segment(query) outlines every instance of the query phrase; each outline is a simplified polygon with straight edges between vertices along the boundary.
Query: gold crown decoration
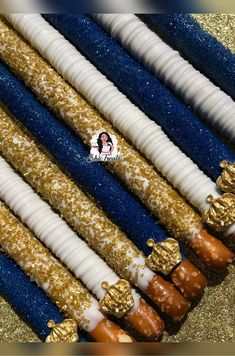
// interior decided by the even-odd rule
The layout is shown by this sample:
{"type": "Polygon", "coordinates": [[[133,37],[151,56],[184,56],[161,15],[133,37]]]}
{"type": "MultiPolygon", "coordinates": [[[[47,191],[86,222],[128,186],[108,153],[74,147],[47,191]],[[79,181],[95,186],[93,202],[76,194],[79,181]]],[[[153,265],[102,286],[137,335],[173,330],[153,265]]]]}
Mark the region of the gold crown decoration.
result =
{"type": "Polygon", "coordinates": [[[203,214],[203,218],[206,223],[217,231],[220,232],[224,231],[231,225],[235,222],[235,195],[234,195],[230,193],[225,193],[220,197],[216,199],[215,200],[211,194],[207,198],[207,202],[211,205],[208,211],[207,211],[203,214]]]}
{"type": "Polygon", "coordinates": [[[47,324],[49,328],[53,328],[50,334],[46,339],[46,343],[61,343],[65,342],[74,343],[79,341],[79,338],[77,332],[77,326],[76,322],[72,319],[65,319],[64,321],[58,324],[57,324],[52,320],[50,320],[47,324]]]}
{"type": "Polygon", "coordinates": [[[148,246],[153,248],[152,252],[146,259],[146,265],[151,269],[156,272],[160,272],[164,274],[164,275],[168,275],[176,265],[177,265],[182,261],[182,257],[180,253],[180,247],[178,241],[172,238],[168,238],[161,243],[155,243],[154,239],[150,239],[146,242],[148,246]]]}
{"type": "Polygon", "coordinates": [[[118,282],[111,286],[109,286],[108,282],[102,282],[102,288],[106,290],[104,297],[99,301],[99,305],[102,312],[112,315],[118,318],[122,317],[132,308],[134,304],[134,300],[132,295],[131,288],[129,282],[121,278],[118,282]]]}
{"type": "Polygon", "coordinates": [[[216,182],[219,188],[225,192],[235,193],[235,163],[232,163],[230,164],[225,160],[220,163],[220,167],[223,168],[223,172],[222,173],[219,177],[216,182]]]}

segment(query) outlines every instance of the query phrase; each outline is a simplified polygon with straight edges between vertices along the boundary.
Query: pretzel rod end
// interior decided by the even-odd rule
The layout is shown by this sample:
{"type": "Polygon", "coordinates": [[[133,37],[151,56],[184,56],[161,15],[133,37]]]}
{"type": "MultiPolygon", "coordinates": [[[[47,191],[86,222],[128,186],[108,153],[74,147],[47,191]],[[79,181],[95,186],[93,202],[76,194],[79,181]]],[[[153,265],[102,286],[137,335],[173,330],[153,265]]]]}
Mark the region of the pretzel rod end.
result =
{"type": "Polygon", "coordinates": [[[109,342],[128,343],[132,343],[133,339],[123,330],[117,325],[106,318],[99,322],[99,323],[96,327],[90,334],[91,337],[98,342],[109,342]]]}
{"type": "Polygon", "coordinates": [[[190,300],[202,294],[207,285],[207,280],[205,276],[187,259],[184,259],[178,266],[171,274],[170,277],[172,281],[177,287],[183,295],[185,298],[190,300]]]}
{"type": "Polygon", "coordinates": [[[183,297],[177,289],[172,286],[169,282],[165,281],[162,277],[155,275],[149,284],[146,294],[158,305],[161,311],[169,315],[174,321],[181,321],[188,311],[190,307],[190,303],[183,297]]]}
{"type": "Polygon", "coordinates": [[[156,340],[160,337],[164,330],[165,325],[163,321],[154,309],[147,304],[143,299],[140,299],[139,307],[136,311],[128,313],[125,317],[125,318],[140,334],[144,336],[150,340],[156,340]]]}
{"type": "Polygon", "coordinates": [[[229,249],[220,241],[211,235],[203,229],[201,229],[198,235],[193,238],[187,240],[188,244],[194,251],[204,263],[214,270],[222,270],[227,268],[234,258],[234,253],[229,249]]]}

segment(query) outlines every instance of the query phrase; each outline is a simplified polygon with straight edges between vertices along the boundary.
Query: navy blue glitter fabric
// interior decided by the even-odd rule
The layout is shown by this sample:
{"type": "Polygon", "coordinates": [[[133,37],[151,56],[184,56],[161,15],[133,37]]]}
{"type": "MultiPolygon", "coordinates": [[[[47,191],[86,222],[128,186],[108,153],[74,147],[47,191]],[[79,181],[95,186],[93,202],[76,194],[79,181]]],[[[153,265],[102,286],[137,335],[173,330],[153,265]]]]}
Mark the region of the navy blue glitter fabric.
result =
{"type": "Polygon", "coordinates": [[[159,34],[173,47],[178,50],[193,64],[203,73],[232,97],[235,99],[235,55],[220,42],[215,38],[201,28],[197,21],[193,19],[190,15],[184,14],[158,14],[156,15],[145,15],[144,18],[152,27],[159,34]]]}
{"type": "Polygon", "coordinates": [[[57,324],[64,320],[57,307],[35,283],[31,282],[25,273],[18,267],[14,261],[7,257],[0,251],[0,292],[13,307],[18,314],[25,320],[38,335],[43,340],[50,334],[51,330],[47,325],[49,320],[54,320],[57,324]]]}
{"type": "Polygon", "coordinates": [[[104,210],[113,222],[120,226],[130,239],[134,241],[137,246],[147,254],[151,253],[151,249],[146,245],[146,241],[150,238],[160,241],[167,236],[165,230],[158,224],[154,218],[141,202],[118,181],[115,176],[105,169],[105,167],[99,163],[88,163],[89,150],[72,131],[41,105],[30,91],[0,62],[0,98],[14,115],[22,122],[39,142],[46,147],[55,158],[76,181],[81,186],[89,193],[104,210]]]}
{"type": "Polygon", "coordinates": [[[221,171],[219,165],[220,161],[226,159],[232,162],[235,160],[235,154],[221,141],[204,124],[200,122],[198,118],[157,79],[151,72],[146,69],[134,59],[114,40],[99,26],[95,22],[85,15],[45,15],[45,18],[54,26],[69,40],[104,74],[143,111],[163,128],[173,142],[178,146],[206,173],[214,180],[220,175],[221,171]]]}

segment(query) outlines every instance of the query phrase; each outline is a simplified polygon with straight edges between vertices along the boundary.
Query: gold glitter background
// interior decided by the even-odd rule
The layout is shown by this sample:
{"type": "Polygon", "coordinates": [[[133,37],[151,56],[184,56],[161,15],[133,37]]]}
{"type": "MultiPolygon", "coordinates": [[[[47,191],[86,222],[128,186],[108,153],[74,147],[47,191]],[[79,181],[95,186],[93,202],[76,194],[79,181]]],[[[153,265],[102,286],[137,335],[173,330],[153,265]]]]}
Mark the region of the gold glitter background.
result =
{"type": "Polygon", "coordinates": [[[233,52],[235,52],[235,33],[234,35],[235,27],[235,14],[195,14],[191,16],[193,16],[198,22],[203,29],[213,36],[219,41],[226,47],[230,49],[233,52]]]}
{"type": "Polygon", "coordinates": [[[0,342],[40,342],[39,338],[34,333],[19,317],[12,308],[2,296],[0,296],[0,342]]]}
{"type": "Polygon", "coordinates": [[[228,270],[227,275],[221,274],[206,274],[209,278],[209,284],[203,296],[196,306],[195,304],[192,310],[188,315],[187,319],[178,328],[171,325],[167,325],[166,330],[163,335],[162,341],[169,342],[235,342],[235,308],[234,310],[235,294],[234,282],[235,280],[235,267],[233,264],[228,270]]]}
{"type": "MultiPolygon", "coordinates": [[[[183,342],[187,341],[202,342],[235,342],[234,328],[235,322],[235,311],[234,307],[235,297],[235,288],[234,284],[235,278],[235,267],[234,265],[229,268],[228,274],[207,274],[210,280],[210,284],[202,298],[189,314],[186,320],[180,325],[172,327],[172,322],[168,324],[163,336],[162,341],[169,342],[183,342]]],[[[6,301],[0,297],[0,342],[13,342],[40,341],[37,337],[25,323],[21,321],[6,301]]],[[[227,47],[235,53],[235,48],[234,31],[235,25],[235,14],[195,14],[194,17],[199,22],[202,27],[219,40],[227,47]]]]}

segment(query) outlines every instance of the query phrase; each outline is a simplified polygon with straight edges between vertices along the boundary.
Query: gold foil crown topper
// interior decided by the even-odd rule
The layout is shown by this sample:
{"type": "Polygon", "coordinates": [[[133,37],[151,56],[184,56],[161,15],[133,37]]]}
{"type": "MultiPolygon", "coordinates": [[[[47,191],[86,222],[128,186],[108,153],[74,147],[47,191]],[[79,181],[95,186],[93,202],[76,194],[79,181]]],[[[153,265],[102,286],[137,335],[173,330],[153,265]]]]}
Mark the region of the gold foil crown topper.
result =
{"type": "Polygon", "coordinates": [[[221,232],[225,230],[231,225],[235,222],[235,195],[234,195],[230,193],[225,193],[220,197],[216,199],[215,200],[211,194],[207,198],[207,202],[211,205],[208,211],[203,214],[203,218],[206,223],[217,231],[221,232]]]}
{"type": "Polygon", "coordinates": [[[146,265],[151,269],[156,272],[160,272],[167,276],[171,272],[173,268],[181,262],[182,258],[180,252],[180,248],[179,244],[175,239],[171,238],[167,238],[164,242],[156,243],[151,239],[146,242],[148,246],[153,248],[152,252],[146,259],[146,265]]]}
{"type": "Polygon", "coordinates": [[[219,188],[225,192],[229,192],[231,193],[235,192],[235,163],[232,163],[230,164],[225,160],[220,163],[220,167],[223,168],[223,172],[216,182],[219,188]]]}
{"type": "Polygon", "coordinates": [[[51,334],[46,338],[46,342],[49,343],[60,343],[67,342],[74,343],[79,341],[79,338],[77,332],[77,326],[76,322],[72,319],[66,319],[61,323],[57,324],[52,320],[50,320],[47,324],[49,328],[52,328],[51,334]]]}
{"type": "Polygon", "coordinates": [[[134,300],[132,294],[131,287],[128,281],[121,278],[118,282],[111,286],[106,282],[102,282],[102,288],[106,290],[104,297],[100,300],[99,305],[102,312],[113,315],[118,318],[120,318],[126,314],[134,305],[134,300]]]}

